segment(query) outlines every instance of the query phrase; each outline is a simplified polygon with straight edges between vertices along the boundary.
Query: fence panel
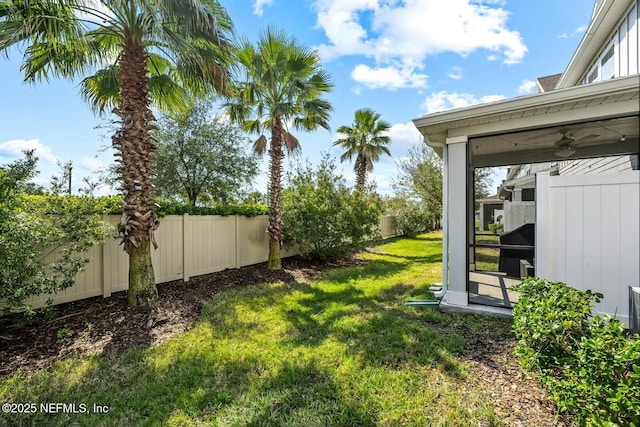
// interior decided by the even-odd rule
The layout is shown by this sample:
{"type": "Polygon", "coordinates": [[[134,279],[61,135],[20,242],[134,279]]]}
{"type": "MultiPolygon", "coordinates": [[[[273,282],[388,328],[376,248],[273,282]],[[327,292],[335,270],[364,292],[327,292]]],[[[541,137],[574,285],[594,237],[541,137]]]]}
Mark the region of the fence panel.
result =
{"type": "Polygon", "coordinates": [[[236,221],[235,216],[224,217],[220,216],[184,216],[187,220],[185,228],[185,259],[187,267],[187,276],[191,277],[236,267],[236,221]]]}
{"type": "Polygon", "coordinates": [[[268,215],[262,215],[250,218],[246,217],[238,217],[238,250],[239,254],[238,267],[264,262],[268,260],[268,233],[266,232],[268,224],[268,215]]]}
{"type": "MultiPolygon", "coordinates": [[[[187,281],[190,277],[264,262],[268,260],[268,235],[266,231],[269,217],[265,215],[250,218],[241,216],[184,216],[168,216],[161,219],[161,225],[154,235],[159,249],[151,249],[156,283],[183,279],[187,281]]],[[[77,284],[53,296],[54,304],[59,304],[97,296],[109,297],[113,292],[128,290],[128,256],[117,238],[107,238],[103,244],[95,246],[86,253],[89,262],[77,277],[77,284]]],[[[382,236],[386,238],[397,234],[395,216],[382,216],[379,225],[382,236]]],[[[42,295],[30,299],[29,303],[35,308],[43,307],[50,295],[42,295]]],[[[300,253],[296,247],[282,249],[282,257],[289,257],[300,253]]],[[[116,227],[120,220],[120,216],[110,215],[102,218],[116,227]]],[[[54,251],[49,257],[55,257],[60,255],[54,251]]]]}

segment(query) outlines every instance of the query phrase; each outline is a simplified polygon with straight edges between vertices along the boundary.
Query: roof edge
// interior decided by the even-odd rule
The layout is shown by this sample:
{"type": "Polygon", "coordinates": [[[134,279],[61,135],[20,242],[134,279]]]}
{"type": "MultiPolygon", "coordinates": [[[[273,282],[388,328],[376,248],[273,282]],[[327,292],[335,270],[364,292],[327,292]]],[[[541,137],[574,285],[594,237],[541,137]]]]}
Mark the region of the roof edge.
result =
{"type": "Polygon", "coordinates": [[[526,109],[538,108],[570,100],[579,100],[597,97],[622,92],[638,91],[640,86],[640,74],[566,88],[548,92],[539,93],[456,109],[433,113],[412,120],[417,128],[457,121],[518,111],[526,109]]]}

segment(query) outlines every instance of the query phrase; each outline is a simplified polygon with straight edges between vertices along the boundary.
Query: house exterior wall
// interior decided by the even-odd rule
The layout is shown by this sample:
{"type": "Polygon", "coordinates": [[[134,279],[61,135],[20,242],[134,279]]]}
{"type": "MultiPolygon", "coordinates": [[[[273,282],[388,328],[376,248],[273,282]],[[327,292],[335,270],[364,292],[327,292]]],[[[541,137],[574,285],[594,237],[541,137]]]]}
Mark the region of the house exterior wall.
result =
{"type": "Polygon", "coordinates": [[[537,187],[536,268],[536,275],[550,280],[561,281],[576,288],[604,294],[604,299],[594,308],[597,313],[614,315],[628,325],[628,285],[640,286],[640,249],[638,243],[640,239],[640,223],[637,216],[640,211],[640,171],[628,171],[615,174],[598,174],[575,176],[551,176],[544,174],[538,176],[537,187]]]}
{"type": "Polygon", "coordinates": [[[637,155],[633,156],[624,155],[626,156],[618,156],[595,158],[574,160],[561,162],[559,165],[559,175],[572,175],[598,173],[615,173],[638,169],[637,160],[637,155]]]}
{"type": "Polygon", "coordinates": [[[640,37],[639,26],[640,10],[639,5],[640,1],[636,0],[628,12],[624,14],[619,24],[592,60],[591,64],[584,74],[580,82],[581,84],[585,84],[617,77],[622,77],[640,73],[639,56],[640,37]]]}

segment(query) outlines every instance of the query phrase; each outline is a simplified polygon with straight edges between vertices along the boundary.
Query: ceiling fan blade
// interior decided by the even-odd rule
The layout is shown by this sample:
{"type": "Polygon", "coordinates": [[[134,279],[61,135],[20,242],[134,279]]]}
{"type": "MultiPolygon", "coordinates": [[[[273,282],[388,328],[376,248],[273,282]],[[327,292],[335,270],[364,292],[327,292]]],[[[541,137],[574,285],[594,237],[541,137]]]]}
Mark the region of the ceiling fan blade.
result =
{"type": "Polygon", "coordinates": [[[577,139],[572,142],[571,145],[577,146],[578,145],[582,145],[589,142],[589,141],[599,137],[601,136],[596,134],[591,134],[577,139]]]}

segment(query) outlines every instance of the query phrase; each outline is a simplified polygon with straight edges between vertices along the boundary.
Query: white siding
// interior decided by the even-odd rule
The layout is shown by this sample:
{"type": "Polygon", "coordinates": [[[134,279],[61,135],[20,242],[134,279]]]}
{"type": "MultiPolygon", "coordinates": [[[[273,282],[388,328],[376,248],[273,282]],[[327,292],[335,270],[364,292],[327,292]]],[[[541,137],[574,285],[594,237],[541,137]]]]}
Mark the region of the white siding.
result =
{"type": "Polygon", "coordinates": [[[597,173],[608,173],[628,171],[633,169],[631,156],[626,155],[622,156],[616,156],[597,158],[574,160],[562,162],[560,165],[559,172],[560,175],[573,175],[597,173]]]}
{"type": "Polygon", "coordinates": [[[624,77],[640,73],[640,55],[639,51],[640,41],[640,34],[638,21],[640,20],[640,0],[636,0],[629,11],[622,18],[618,26],[593,59],[592,64],[588,69],[581,80],[583,84],[602,80],[610,77],[607,76],[603,77],[601,74],[602,59],[604,54],[609,47],[612,39],[615,46],[615,62],[614,66],[615,72],[614,77],[624,77]]]}
{"type": "Polygon", "coordinates": [[[630,171],[616,174],[597,174],[577,176],[552,176],[538,181],[538,216],[548,218],[549,228],[538,227],[536,231],[537,254],[536,269],[540,276],[550,280],[562,281],[573,287],[603,293],[605,298],[595,309],[597,313],[616,315],[622,322],[628,322],[628,285],[640,286],[640,220],[640,171],[630,171]]]}

